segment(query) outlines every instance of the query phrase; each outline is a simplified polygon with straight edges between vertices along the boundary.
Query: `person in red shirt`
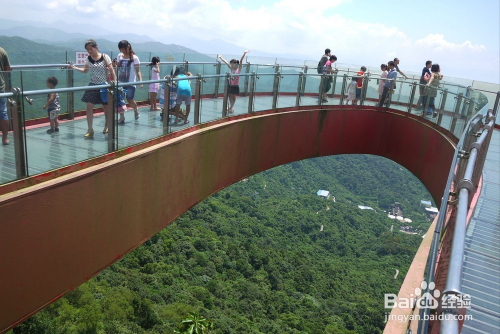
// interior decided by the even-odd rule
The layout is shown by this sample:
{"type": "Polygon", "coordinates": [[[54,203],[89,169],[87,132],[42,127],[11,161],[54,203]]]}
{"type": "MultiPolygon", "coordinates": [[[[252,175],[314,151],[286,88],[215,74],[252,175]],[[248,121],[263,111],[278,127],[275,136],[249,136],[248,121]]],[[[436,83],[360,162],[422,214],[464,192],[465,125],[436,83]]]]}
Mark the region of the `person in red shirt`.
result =
{"type": "Polygon", "coordinates": [[[363,86],[363,81],[364,75],[366,71],[367,70],[365,66],[362,66],[360,70],[357,74],[357,79],[356,96],[354,100],[352,101],[352,105],[357,105],[358,100],[361,98],[361,94],[363,86]]]}

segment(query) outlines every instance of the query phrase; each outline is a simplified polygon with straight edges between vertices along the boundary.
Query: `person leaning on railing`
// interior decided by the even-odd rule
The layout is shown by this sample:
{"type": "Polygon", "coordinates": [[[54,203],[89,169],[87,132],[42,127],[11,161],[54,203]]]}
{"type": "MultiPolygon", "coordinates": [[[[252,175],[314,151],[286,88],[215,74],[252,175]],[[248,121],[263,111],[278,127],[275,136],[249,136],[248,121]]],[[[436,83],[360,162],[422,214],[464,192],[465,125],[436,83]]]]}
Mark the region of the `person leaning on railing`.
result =
{"type": "MultiPolygon", "coordinates": [[[[7,110],[7,98],[0,98],[0,130],[2,133],[2,145],[8,145],[9,143],[8,135],[9,125],[7,110]]],[[[5,93],[5,81],[4,72],[10,72],[11,70],[10,64],[7,52],[4,49],[0,47],[0,93],[5,93]]],[[[5,76],[10,74],[9,73],[5,73],[5,76]]]]}
{"type": "Polygon", "coordinates": [[[404,79],[408,79],[408,77],[400,70],[398,66],[400,62],[401,61],[397,58],[394,58],[394,66],[395,70],[403,76],[406,78],[404,79]]]}
{"type": "Polygon", "coordinates": [[[430,79],[431,73],[430,69],[432,65],[432,61],[428,60],[427,62],[426,60],[426,66],[423,68],[419,83],[419,91],[420,97],[418,101],[416,109],[421,109],[422,105],[425,105],[425,86],[429,79],[430,79]]]}
{"type": "Polygon", "coordinates": [[[324,66],[323,74],[326,74],[327,76],[326,80],[324,80],[323,97],[323,99],[322,97],[323,102],[328,102],[327,95],[331,88],[333,83],[333,79],[332,74],[338,72],[338,69],[334,68],[333,65],[337,59],[336,55],[331,55],[329,59],[324,66]]]}
{"type": "Polygon", "coordinates": [[[387,79],[384,85],[384,87],[381,99],[379,103],[379,107],[383,107],[384,104],[387,98],[388,94],[391,89],[393,89],[394,85],[395,84],[393,80],[396,80],[397,76],[397,72],[395,68],[395,64],[392,60],[388,62],[389,73],[387,77],[387,79]]]}
{"type": "Polygon", "coordinates": [[[435,110],[435,99],[437,95],[437,89],[443,76],[438,72],[440,72],[440,68],[439,64],[433,64],[431,68],[431,76],[426,86],[427,94],[426,94],[429,99],[429,104],[427,112],[427,116],[433,114],[433,118],[437,116],[437,112],[435,110]]]}

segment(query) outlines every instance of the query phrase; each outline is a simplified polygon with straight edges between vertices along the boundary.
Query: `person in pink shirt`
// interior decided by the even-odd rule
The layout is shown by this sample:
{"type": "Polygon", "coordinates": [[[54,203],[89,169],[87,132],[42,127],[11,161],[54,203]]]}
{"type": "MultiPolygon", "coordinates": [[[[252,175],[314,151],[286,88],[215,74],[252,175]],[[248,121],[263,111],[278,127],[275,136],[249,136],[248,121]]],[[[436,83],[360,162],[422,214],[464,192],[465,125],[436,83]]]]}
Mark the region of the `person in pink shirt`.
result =
{"type": "MultiPolygon", "coordinates": [[[[236,98],[239,94],[239,83],[240,77],[238,76],[231,76],[229,83],[229,89],[228,94],[229,96],[230,106],[228,110],[229,113],[234,113],[234,107],[236,98]]],[[[220,55],[217,56],[223,62],[230,68],[232,75],[239,74],[241,73],[242,66],[245,55],[251,50],[246,50],[239,61],[233,58],[229,63],[220,55]]]]}

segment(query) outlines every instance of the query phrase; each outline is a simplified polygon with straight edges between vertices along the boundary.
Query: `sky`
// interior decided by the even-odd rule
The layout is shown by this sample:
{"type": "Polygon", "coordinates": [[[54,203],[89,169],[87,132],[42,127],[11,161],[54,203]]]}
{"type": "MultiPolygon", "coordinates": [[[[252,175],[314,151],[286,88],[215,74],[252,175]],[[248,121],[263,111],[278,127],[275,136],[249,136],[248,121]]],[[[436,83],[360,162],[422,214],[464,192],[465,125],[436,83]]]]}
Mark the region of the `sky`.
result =
{"type": "Polygon", "coordinates": [[[368,0],[284,0],[276,1],[254,0],[139,0],[26,0],[20,1],[0,0],[2,8],[1,17],[17,20],[29,20],[51,22],[62,20],[67,22],[88,23],[116,32],[129,33],[144,34],[158,40],[182,45],[183,38],[220,39],[246,48],[284,55],[304,55],[311,59],[319,59],[327,46],[338,58],[340,63],[372,66],[376,67],[396,57],[400,59],[400,69],[419,73],[428,59],[440,64],[442,73],[446,75],[496,83],[500,83],[500,9],[499,0],[408,0],[390,1],[368,0]]]}

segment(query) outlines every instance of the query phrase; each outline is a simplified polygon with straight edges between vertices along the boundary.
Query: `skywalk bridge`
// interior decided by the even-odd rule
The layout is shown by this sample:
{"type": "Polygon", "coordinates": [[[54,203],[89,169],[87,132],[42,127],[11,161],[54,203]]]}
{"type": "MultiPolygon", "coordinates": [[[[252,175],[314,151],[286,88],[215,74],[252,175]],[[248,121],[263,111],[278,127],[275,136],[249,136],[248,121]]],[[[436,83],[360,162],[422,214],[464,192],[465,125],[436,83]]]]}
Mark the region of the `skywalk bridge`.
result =
{"type": "MultiPolygon", "coordinates": [[[[161,65],[168,70],[175,64],[196,73],[208,66],[215,69],[214,74],[199,74],[192,77],[193,99],[188,125],[176,125],[145,106],[140,107],[140,118],[135,121],[131,110],[125,113],[126,123],[119,126],[115,110],[108,134],[103,134],[104,116],[96,109],[93,140],[84,139],[87,125],[78,101],[86,86],[74,84],[74,74],[62,64],[15,66],[10,79],[13,91],[0,95],[9,99],[12,131],[9,135],[11,144],[0,149],[0,268],[7,274],[0,277],[0,332],[6,331],[81,284],[131,251],[193,206],[215,192],[248,176],[279,165],[308,158],[338,154],[373,154],[386,157],[404,166],[422,181],[440,207],[440,212],[423,241],[400,291],[400,297],[409,296],[423,279],[434,283],[446,300],[454,300],[466,293],[472,295],[472,309],[441,308],[436,312],[447,315],[468,312],[474,319],[465,323],[453,320],[387,323],[386,333],[405,333],[408,327],[415,332],[470,333],[488,333],[500,330],[499,261],[499,139],[495,124],[500,95],[445,82],[436,99],[436,118],[416,108],[419,84],[412,80],[396,80],[399,90],[390,95],[388,107],[378,108],[377,75],[360,78],[365,82],[359,106],[346,105],[347,87],[354,73],[348,69],[341,69],[334,75],[328,103],[322,102],[318,94],[328,76],[307,73],[307,66],[257,65],[254,72],[248,64],[241,76],[242,96],[238,97],[233,115],[228,109],[228,74],[221,74],[221,64],[174,62],[161,65]],[[38,112],[48,92],[59,92],[64,107],[59,134],[47,135],[48,123],[38,112]],[[48,91],[28,86],[32,76],[46,76],[47,71],[62,71],[66,77],[66,87],[48,91]]],[[[138,88],[139,98],[146,99],[147,83],[169,83],[178,79],[167,79],[139,82],[145,85],[143,93],[138,88]]],[[[103,85],[109,92],[109,100],[115,99],[122,85],[103,85]]],[[[410,314],[419,310],[394,309],[394,314],[410,314]]],[[[429,314],[430,310],[422,309],[419,315],[429,314]]]]}

